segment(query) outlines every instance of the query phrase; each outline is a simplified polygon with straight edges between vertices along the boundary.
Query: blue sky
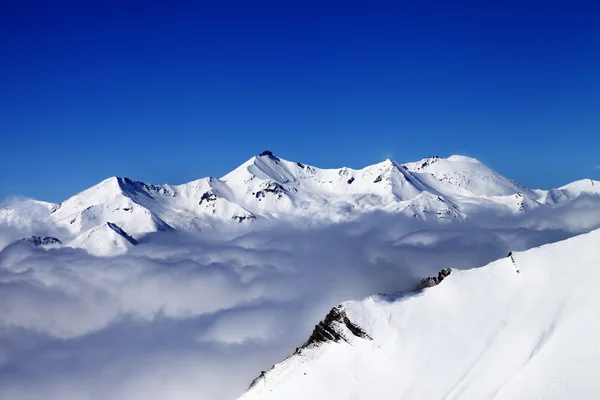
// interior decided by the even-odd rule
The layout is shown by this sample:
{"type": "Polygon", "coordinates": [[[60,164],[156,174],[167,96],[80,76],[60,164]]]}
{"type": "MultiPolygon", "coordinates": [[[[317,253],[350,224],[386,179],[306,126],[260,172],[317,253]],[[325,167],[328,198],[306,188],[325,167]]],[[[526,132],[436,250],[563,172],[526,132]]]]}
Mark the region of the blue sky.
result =
{"type": "Polygon", "coordinates": [[[465,154],[476,157],[498,171],[529,186],[551,188],[585,177],[600,179],[600,26],[597,22],[600,7],[591,2],[501,2],[493,6],[483,2],[362,2],[259,1],[255,2],[205,2],[192,6],[174,2],[4,2],[0,7],[0,133],[0,198],[19,194],[57,202],[109,176],[118,175],[153,183],[181,183],[209,175],[221,176],[260,151],[270,149],[282,157],[324,167],[361,167],[390,157],[403,162],[433,155],[465,154]]]}

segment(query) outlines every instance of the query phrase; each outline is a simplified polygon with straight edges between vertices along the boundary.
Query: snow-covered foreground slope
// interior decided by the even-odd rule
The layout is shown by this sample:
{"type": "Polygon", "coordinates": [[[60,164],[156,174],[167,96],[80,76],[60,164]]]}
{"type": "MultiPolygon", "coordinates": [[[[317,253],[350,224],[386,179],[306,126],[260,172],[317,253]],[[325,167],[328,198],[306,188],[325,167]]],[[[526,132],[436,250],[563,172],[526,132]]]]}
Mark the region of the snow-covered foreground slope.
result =
{"type": "Polygon", "coordinates": [[[600,347],[597,340],[600,335],[600,292],[596,289],[600,278],[600,230],[590,233],[509,256],[477,269],[455,271],[437,286],[400,296],[373,296],[363,300],[343,303],[337,310],[338,318],[328,318],[331,340],[310,344],[259,377],[240,400],[347,399],[600,399],[600,383],[596,377],[600,367],[600,347]]]}
{"type": "Polygon", "coordinates": [[[300,226],[351,221],[373,212],[405,216],[424,221],[441,222],[464,221],[480,215],[509,216],[526,214],[534,210],[568,206],[575,200],[585,195],[591,195],[600,200],[600,183],[589,180],[580,181],[558,189],[533,191],[499,174],[475,159],[462,156],[452,156],[445,159],[436,157],[402,165],[389,159],[362,169],[322,169],[282,159],[265,150],[220,179],[210,177],[179,185],[151,185],[125,178],[112,177],[58,204],[24,201],[16,207],[0,208],[0,224],[20,229],[26,226],[55,226],[43,231],[27,231],[27,235],[47,235],[60,231],[58,238],[67,246],[84,248],[95,254],[110,255],[125,252],[133,241],[122,239],[128,237],[137,240],[149,233],[172,230],[191,232],[213,229],[239,232],[271,221],[285,221],[300,226]],[[125,236],[115,237],[115,232],[108,224],[116,225],[125,236]]]}
{"type": "MultiPolygon", "coordinates": [[[[351,222],[302,228],[283,223],[232,237],[209,231],[194,235],[175,230],[148,235],[134,246],[116,224],[104,224],[92,229],[88,244],[105,234],[104,239],[86,251],[60,246],[61,230],[35,237],[30,233],[0,250],[0,398],[27,400],[82,400],[86,399],[145,400],[230,400],[242,394],[258,373],[283,359],[308,338],[315,324],[335,305],[349,299],[359,299],[374,293],[391,293],[413,289],[422,277],[437,274],[441,267],[472,268],[505,256],[509,250],[523,250],[573,236],[571,231],[517,227],[513,220],[504,221],[509,228],[479,228],[470,221],[440,225],[408,217],[376,213],[351,222]],[[108,258],[94,256],[88,253],[103,254],[106,242],[124,254],[108,258]]],[[[433,293],[452,280],[448,279],[426,293],[433,293]]]]}

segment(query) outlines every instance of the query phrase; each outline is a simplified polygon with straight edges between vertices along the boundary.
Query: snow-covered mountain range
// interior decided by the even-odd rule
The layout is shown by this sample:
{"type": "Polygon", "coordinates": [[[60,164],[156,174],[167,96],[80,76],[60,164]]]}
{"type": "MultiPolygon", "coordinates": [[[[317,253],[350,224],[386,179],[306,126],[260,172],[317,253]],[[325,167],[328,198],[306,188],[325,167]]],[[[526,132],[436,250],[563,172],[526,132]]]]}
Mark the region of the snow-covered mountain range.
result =
{"type": "Polygon", "coordinates": [[[596,344],[600,330],[600,296],[596,287],[600,276],[599,230],[570,239],[521,252],[515,252],[482,268],[453,272],[435,286],[395,296],[375,295],[362,300],[346,302],[333,309],[315,329],[308,342],[285,360],[259,376],[240,400],[355,399],[595,399],[600,397],[597,375],[600,364],[600,347],[596,344]]]}
{"type": "Polygon", "coordinates": [[[58,204],[27,200],[24,207],[6,207],[0,210],[0,224],[16,226],[37,223],[56,226],[63,236],[57,238],[68,246],[84,248],[96,255],[109,255],[123,253],[147,233],[170,230],[236,229],[247,228],[262,221],[284,220],[299,224],[309,224],[348,221],[370,212],[400,214],[419,219],[444,222],[465,220],[475,213],[484,211],[505,214],[524,213],[534,208],[562,206],[585,194],[600,195],[600,182],[585,179],[551,191],[532,190],[494,171],[475,159],[456,155],[446,158],[435,157],[404,164],[389,160],[357,170],[349,168],[322,169],[280,158],[266,150],[219,179],[210,177],[179,185],[151,185],[125,178],[112,177],[58,204]],[[29,206],[38,207],[35,216],[30,215],[29,206]]]}

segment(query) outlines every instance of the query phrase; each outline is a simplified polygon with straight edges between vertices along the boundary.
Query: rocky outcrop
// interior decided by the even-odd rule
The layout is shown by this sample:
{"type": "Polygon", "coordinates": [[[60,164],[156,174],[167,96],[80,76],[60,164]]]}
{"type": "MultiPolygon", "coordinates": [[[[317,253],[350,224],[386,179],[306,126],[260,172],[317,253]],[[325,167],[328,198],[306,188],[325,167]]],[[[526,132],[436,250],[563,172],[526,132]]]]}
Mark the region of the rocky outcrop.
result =
{"type": "Polygon", "coordinates": [[[442,282],[445,278],[451,274],[452,270],[451,268],[445,268],[447,269],[443,269],[439,272],[437,277],[429,277],[422,279],[418,288],[419,290],[422,289],[429,287],[435,286],[442,282]]]}
{"type": "Polygon", "coordinates": [[[51,246],[55,246],[63,244],[61,243],[63,242],[54,237],[30,236],[32,237],[20,239],[23,241],[26,241],[37,247],[51,246]]]}
{"type": "Polygon", "coordinates": [[[259,157],[267,157],[272,160],[275,161],[279,161],[279,158],[272,153],[271,151],[267,150],[265,150],[259,154],[259,157]]]}
{"type": "Polygon", "coordinates": [[[253,194],[257,199],[264,198],[268,192],[272,194],[277,195],[278,199],[279,197],[280,199],[285,192],[285,190],[279,183],[272,181],[267,181],[263,186],[262,190],[260,190],[253,194]]]}
{"type": "MultiPolygon", "coordinates": [[[[286,360],[292,357],[296,357],[302,355],[302,350],[311,347],[317,347],[328,342],[349,342],[349,334],[356,337],[369,340],[373,340],[362,328],[351,321],[348,317],[343,307],[339,305],[330,310],[325,319],[317,324],[308,340],[300,347],[296,348],[294,354],[288,357],[286,360]]],[[[261,371],[260,375],[252,381],[248,389],[249,390],[256,386],[258,382],[266,380],[268,371],[261,371]]]]}
{"type": "Polygon", "coordinates": [[[251,214],[242,216],[236,215],[232,216],[232,219],[238,221],[238,223],[242,223],[242,222],[247,220],[250,221],[255,220],[256,218],[254,215],[251,214]]]}
{"type": "Polygon", "coordinates": [[[331,309],[324,319],[316,325],[309,339],[300,348],[305,348],[312,345],[317,346],[323,343],[331,341],[335,342],[348,341],[348,339],[344,334],[343,330],[344,327],[353,335],[357,337],[372,340],[372,338],[360,327],[352,322],[348,317],[342,306],[338,306],[331,309]]]}
{"type": "Polygon", "coordinates": [[[132,245],[137,245],[138,243],[136,239],[135,239],[117,225],[113,223],[109,222],[107,222],[108,227],[121,236],[126,240],[132,245]]]}
{"type": "Polygon", "coordinates": [[[175,197],[175,193],[167,187],[160,185],[154,185],[132,180],[126,177],[121,178],[117,178],[118,184],[124,195],[131,198],[138,196],[146,197],[152,199],[160,196],[175,197]]]}
{"type": "Polygon", "coordinates": [[[516,273],[520,273],[520,270],[515,259],[514,255],[512,251],[510,251],[507,256],[511,261],[515,269],[516,273]]]}
{"type": "Polygon", "coordinates": [[[200,205],[205,201],[208,203],[214,202],[217,200],[217,196],[212,191],[208,191],[204,193],[203,194],[200,199],[199,204],[200,205]]]}

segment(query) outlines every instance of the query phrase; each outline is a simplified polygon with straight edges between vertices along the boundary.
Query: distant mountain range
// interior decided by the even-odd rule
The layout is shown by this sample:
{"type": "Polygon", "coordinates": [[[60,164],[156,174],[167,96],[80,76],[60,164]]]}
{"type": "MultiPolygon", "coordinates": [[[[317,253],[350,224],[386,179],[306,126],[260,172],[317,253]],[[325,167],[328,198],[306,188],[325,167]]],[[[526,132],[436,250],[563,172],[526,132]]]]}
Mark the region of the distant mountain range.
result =
{"type": "Polygon", "coordinates": [[[0,224],[19,224],[32,223],[27,213],[28,206],[43,208],[43,215],[34,217],[55,226],[66,234],[58,238],[64,245],[84,248],[96,255],[109,255],[122,253],[135,244],[140,237],[151,232],[174,230],[194,231],[213,228],[222,229],[246,228],[260,221],[286,220],[296,224],[333,223],[352,220],[370,212],[401,214],[417,219],[443,222],[465,220],[478,212],[493,212],[501,214],[525,213],[534,208],[563,206],[584,194],[600,195],[600,182],[586,179],[552,190],[532,190],[494,171],[475,159],[457,155],[446,158],[434,157],[403,164],[389,160],[357,170],[349,168],[323,169],[279,158],[270,151],[264,151],[221,178],[208,177],[180,185],[152,185],[126,178],[112,177],[58,204],[27,200],[18,208],[4,208],[0,210],[0,224]]]}

